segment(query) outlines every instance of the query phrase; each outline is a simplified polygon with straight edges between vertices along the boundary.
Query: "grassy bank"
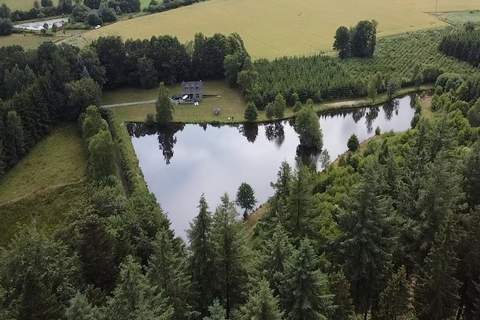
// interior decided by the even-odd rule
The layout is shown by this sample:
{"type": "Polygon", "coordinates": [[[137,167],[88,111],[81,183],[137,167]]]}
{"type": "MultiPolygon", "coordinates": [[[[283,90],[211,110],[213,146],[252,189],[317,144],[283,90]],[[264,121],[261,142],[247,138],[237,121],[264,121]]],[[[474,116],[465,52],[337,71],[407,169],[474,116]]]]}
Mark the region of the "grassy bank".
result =
{"type": "MultiPolygon", "coordinates": [[[[240,123],[244,122],[245,103],[239,93],[220,82],[215,82],[214,85],[219,89],[226,90],[230,94],[221,96],[223,98],[207,98],[197,107],[189,105],[177,106],[175,108],[173,121],[179,123],[240,123]],[[212,109],[217,106],[221,107],[222,112],[218,117],[213,114],[212,109]],[[221,100],[223,103],[216,103],[221,100]]],[[[362,98],[351,100],[331,101],[313,105],[315,109],[318,113],[341,109],[359,108],[379,104],[383,104],[388,100],[386,95],[382,94],[377,97],[374,103],[368,98],[362,98]]],[[[111,109],[118,122],[143,122],[149,113],[155,114],[155,107],[153,103],[130,106],[113,107],[111,109]]],[[[112,103],[121,101],[128,102],[135,101],[135,99],[154,99],[156,94],[156,90],[137,90],[129,89],[129,90],[107,95],[107,99],[103,101],[112,103]],[[128,96],[130,100],[122,100],[122,96],[128,96]],[[145,92],[143,96],[141,92],[145,92]]],[[[431,85],[425,85],[418,88],[415,87],[403,88],[396,92],[395,98],[417,92],[431,89],[431,85]]],[[[259,111],[257,122],[263,122],[272,121],[266,117],[265,111],[259,111]]],[[[286,109],[284,119],[293,118],[295,115],[291,107],[286,109]]],[[[213,85],[209,81],[208,85],[213,85]]]]}
{"type": "Polygon", "coordinates": [[[83,199],[86,187],[86,153],[76,124],[72,123],[59,126],[48,136],[36,145],[27,156],[23,159],[0,180],[0,217],[3,221],[0,225],[0,246],[14,235],[19,226],[30,223],[34,221],[39,228],[50,231],[61,222],[70,209],[78,205],[83,199]]]}

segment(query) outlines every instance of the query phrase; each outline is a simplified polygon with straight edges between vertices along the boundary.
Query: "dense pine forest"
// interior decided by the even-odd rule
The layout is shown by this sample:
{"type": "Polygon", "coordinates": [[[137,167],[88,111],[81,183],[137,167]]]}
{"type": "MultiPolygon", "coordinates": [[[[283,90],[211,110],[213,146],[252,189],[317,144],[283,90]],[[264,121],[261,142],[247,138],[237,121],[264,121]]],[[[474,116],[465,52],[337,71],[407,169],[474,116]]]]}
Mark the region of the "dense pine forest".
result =
{"type": "Polygon", "coordinates": [[[192,319],[215,320],[229,319],[298,320],[399,319],[438,320],[457,319],[474,320],[480,318],[480,80],[473,66],[442,55],[439,48],[444,31],[427,31],[379,41],[375,57],[341,59],[324,56],[285,58],[269,61],[251,61],[239,35],[196,36],[190,47],[169,36],[125,42],[117,37],[101,38],[83,49],[47,43],[30,52],[16,46],[0,49],[0,176],[14,165],[57,124],[67,121],[77,121],[88,156],[88,189],[83,203],[67,214],[66,222],[47,235],[34,224],[26,226],[0,252],[0,319],[66,319],[173,320],[192,319]],[[358,97],[391,90],[392,86],[418,86],[423,83],[433,84],[430,117],[424,115],[430,107],[415,96],[411,100],[416,113],[411,130],[399,134],[381,133],[360,148],[354,138],[349,141],[349,151],[320,173],[300,161],[295,168],[284,162],[278,170],[277,179],[271,182],[274,191],[256,225],[244,223],[233,199],[225,194],[214,209],[203,195],[198,201],[198,210],[184,240],[176,236],[167,217],[145,183],[124,124],[116,121],[114,112],[98,107],[101,89],[135,85],[147,88],[162,82],[171,84],[188,79],[220,79],[240,88],[250,102],[252,112],[271,104],[274,116],[280,119],[286,106],[299,107],[295,125],[302,147],[322,149],[322,136],[312,102],[326,99],[358,97]],[[312,134],[303,127],[314,127],[316,134],[312,134]]]}

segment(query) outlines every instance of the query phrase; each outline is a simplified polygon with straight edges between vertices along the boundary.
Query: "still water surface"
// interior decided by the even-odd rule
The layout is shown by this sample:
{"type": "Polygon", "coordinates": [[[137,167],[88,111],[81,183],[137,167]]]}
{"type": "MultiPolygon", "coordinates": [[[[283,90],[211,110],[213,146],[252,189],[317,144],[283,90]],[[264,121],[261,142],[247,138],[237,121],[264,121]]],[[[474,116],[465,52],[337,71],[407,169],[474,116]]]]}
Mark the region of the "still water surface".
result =
{"type": "MultiPolygon", "coordinates": [[[[128,127],[136,153],[150,191],[154,193],[169,217],[176,234],[184,238],[190,222],[197,214],[197,206],[200,195],[204,193],[212,211],[219,202],[221,195],[227,192],[233,200],[240,184],[245,181],[252,186],[259,204],[265,202],[272,194],[270,183],[276,179],[276,174],[282,161],[286,161],[295,168],[297,148],[299,141],[291,122],[283,121],[275,123],[256,125],[217,126],[205,125],[181,125],[152,132],[137,124],[129,124],[128,127]]],[[[377,127],[383,132],[393,131],[398,132],[408,130],[415,111],[411,106],[411,98],[407,96],[385,106],[324,114],[320,118],[320,123],[323,133],[323,143],[332,161],[347,150],[347,141],[352,134],[356,134],[361,142],[374,135],[377,127]]],[[[316,167],[321,167],[320,161],[316,167]]]]}

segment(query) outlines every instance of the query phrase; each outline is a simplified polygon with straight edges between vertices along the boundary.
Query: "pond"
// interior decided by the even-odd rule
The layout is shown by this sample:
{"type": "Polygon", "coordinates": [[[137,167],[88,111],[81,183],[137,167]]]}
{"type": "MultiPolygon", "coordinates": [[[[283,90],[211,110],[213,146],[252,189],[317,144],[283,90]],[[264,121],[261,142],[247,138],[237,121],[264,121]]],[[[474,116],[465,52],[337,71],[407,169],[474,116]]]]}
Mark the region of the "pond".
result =
{"type": "MultiPolygon", "coordinates": [[[[246,182],[253,187],[258,204],[264,203],[273,193],[270,183],[276,179],[276,175],[282,161],[287,161],[292,167],[296,165],[298,138],[290,120],[266,124],[254,125],[225,125],[221,126],[203,125],[176,125],[166,128],[149,130],[142,125],[132,123],[127,126],[142,170],[150,191],[154,193],[162,207],[167,213],[177,235],[184,238],[190,223],[197,214],[197,207],[200,196],[204,193],[213,212],[221,197],[226,191],[233,200],[241,183],[246,182]]],[[[323,134],[323,149],[328,151],[329,156],[332,161],[347,150],[347,141],[352,134],[356,134],[361,142],[374,135],[377,127],[383,132],[399,132],[409,129],[415,110],[411,106],[411,98],[407,96],[380,107],[375,107],[322,114],[319,119],[323,134]]],[[[315,158],[319,170],[322,166],[321,157],[315,158]]]]}

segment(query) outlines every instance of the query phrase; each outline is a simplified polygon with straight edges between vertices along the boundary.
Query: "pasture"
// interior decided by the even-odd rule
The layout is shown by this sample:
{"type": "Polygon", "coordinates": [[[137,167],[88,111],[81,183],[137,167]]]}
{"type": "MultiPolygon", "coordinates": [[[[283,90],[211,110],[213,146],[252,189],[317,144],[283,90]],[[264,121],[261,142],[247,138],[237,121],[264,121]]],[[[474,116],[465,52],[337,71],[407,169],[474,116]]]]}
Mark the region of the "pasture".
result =
{"type": "Polygon", "coordinates": [[[167,34],[176,35],[182,42],[192,40],[195,33],[200,32],[210,35],[216,32],[226,33],[237,32],[242,36],[251,55],[255,58],[273,58],[281,56],[306,55],[331,50],[335,29],[341,25],[353,25],[363,19],[376,19],[379,23],[378,35],[383,36],[421,29],[442,26],[447,24],[427,12],[444,12],[458,10],[471,10],[480,8],[480,0],[438,0],[438,9],[435,0],[366,0],[359,2],[355,0],[334,1],[328,0],[304,0],[300,1],[278,0],[210,0],[189,6],[119,22],[100,29],[87,32],[83,35],[87,41],[92,41],[101,36],[118,35],[124,38],[149,38],[154,35],[167,34]]]}
{"type": "Polygon", "coordinates": [[[13,45],[19,45],[26,49],[35,49],[43,43],[49,41],[55,42],[56,43],[67,39],[71,42],[80,37],[84,30],[65,30],[65,33],[59,32],[51,36],[43,36],[38,34],[30,33],[15,33],[8,36],[4,36],[0,37],[0,47],[8,46],[13,45]]]}

